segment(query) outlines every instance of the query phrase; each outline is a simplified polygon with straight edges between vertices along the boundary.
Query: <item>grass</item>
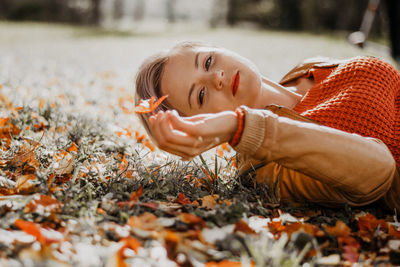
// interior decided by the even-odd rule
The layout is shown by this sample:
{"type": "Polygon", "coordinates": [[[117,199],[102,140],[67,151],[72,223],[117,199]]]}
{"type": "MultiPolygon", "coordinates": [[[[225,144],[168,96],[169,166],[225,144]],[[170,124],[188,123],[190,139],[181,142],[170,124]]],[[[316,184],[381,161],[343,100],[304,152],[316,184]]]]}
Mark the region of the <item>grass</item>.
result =
{"type": "MultiPolygon", "coordinates": [[[[0,170],[10,179],[11,172],[16,176],[33,172],[35,177],[26,196],[19,196],[24,200],[24,204],[10,211],[4,211],[0,214],[3,229],[14,228],[15,217],[42,225],[52,225],[52,229],[59,229],[72,220],[84,225],[90,217],[95,226],[91,230],[87,229],[75,236],[75,241],[82,242],[86,235],[94,236],[101,226],[112,222],[122,225],[128,224],[129,219],[150,212],[160,218],[175,218],[175,223],[168,229],[181,232],[192,229],[191,222],[180,222],[176,218],[183,212],[194,214],[203,220],[208,228],[223,227],[239,221],[243,216],[270,216],[272,211],[264,207],[265,201],[266,187],[258,185],[254,187],[243,185],[231,165],[231,158],[215,158],[215,170],[209,169],[205,159],[200,156],[199,161],[184,162],[171,159],[160,164],[155,162],[143,160],[150,152],[139,144],[121,142],[120,138],[111,132],[104,131],[104,122],[63,112],[61,109],[48,105],[42,108],[23,107],[11,117],[12,125],[22,130],[19,135],[14,136],[8,149],[4,147],[2,159],[9,163],[0,170]],[[41,211],[26,212],[26,204],[32,201],[31,193],[51,196],[63,205],[61,210],[50,215],[41,211]],[[80,147],[76,153],[71,152],[73,168],[53,157],[62,151],[68,151],[72,143],[80,147]],[[192,203],[210,195],[218,195],[215,206],[212,210],[202,209],[192,203]],[[24,147],[26,139],[33,136],[41,136],[33,142],[40,145],[34,148],[34,158],[18,158],[23,148],[25,156],[33,147],[24,147]],[[189,202],[184,205],[178,203],[178,208],[165,208],[171,200],[176,201],[182,192],[189,202]],[[130,201],[131,193],[137,192],[140,188],[144,188],[139,201],[133,205],[120,205],[130,201]],[[41,128],[35,127],[40,120],[46,126],[41,128]],[[23,162],[10,163],[17,158],[23,162]],[[104,162],[99,172],[100,166],[95,163],[104,162]],[[225,204],[223,200],[229,200],[229,204],[225,204]],[[225,163],[224,167],[220,166],[221,161],[225,163]],[[35,166],[34,159],[40,164],[35,166]],[[105,212],[99,214],[99,209],[105,212]]],[[[250,259],[270,264],[273,260],[278,267],[283,262],[294,261],[294,249],[289,249],[287,255],[283,247],[286,242],[282,241],[276,244],[266,237],[258,241],[263,245],[281,251],[280,259],[275,259],[274,255],[265,256],[257,247],[252,246],[254,237],[232,234],[219,241],[214,255],[206,252],[206,260],[219,260],[228,258],[233,260],[250,259]]],[[[13,258],[19,254],[18,250],[10,248],[3,250],[3,256],[13,258]]],[[[121,240],[112,232],[107,232],[103,238],[113,241],[121,240]]],[[[143,239],[143,247],[152,240],[143,239]]],[[[10,203],[15,203],[9,198],[10,203]]]]}

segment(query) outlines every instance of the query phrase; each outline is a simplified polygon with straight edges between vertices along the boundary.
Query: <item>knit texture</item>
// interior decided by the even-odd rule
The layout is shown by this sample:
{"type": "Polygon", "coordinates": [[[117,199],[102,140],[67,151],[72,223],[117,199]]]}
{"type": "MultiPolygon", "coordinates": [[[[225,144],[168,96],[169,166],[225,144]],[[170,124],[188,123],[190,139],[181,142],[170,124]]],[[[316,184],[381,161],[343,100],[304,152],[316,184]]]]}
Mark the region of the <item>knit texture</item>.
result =
{"type": "Polygon", "coordinates": [[[295,107],[295,111],[324,125],[351,133],[356,133],[361,135],[380,139],[387,145],[400,167],[400,74],[393,66],[381,60],[371,57],[357,57],[331,68],[312,68],[307,75],[314,78],[315,84],[295,107]]]}

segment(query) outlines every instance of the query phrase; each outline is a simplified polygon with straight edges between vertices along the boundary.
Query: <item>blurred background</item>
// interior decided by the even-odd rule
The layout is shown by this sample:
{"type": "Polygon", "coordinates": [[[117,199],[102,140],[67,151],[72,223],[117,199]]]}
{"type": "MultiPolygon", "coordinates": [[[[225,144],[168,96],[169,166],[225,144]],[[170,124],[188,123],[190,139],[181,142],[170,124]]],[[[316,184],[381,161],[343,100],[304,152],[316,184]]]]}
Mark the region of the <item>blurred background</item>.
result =
{"type": "Polygon", "coordinates": [[[389,30],[386,7],[387,1],[380,1],[358,0],[204,0],[200,1],[196,0],[0,0],[0,18],[4,20],[23,21],[62,22],[68,23],[91,25],[123,30],[135,29],[146,24],[160,26],[164,23],[194,23],[212,27],[217,27],[223,25],[236,25],[251,24],[256,27],[279,30],[308,31],[316,33],[326,31],[354,31],[359,29],[368,4],[376,3],[377,7],[371,33],[376,37],[387,37],[389,30]]]}
{"type": "Polygon", "coordinates": [[[332,35],[342,39],[347,39],[349,43],[364,48],[368,40],[378,49],[388,50],[394,58],[400,60],[400,55],[393,48],[393,43],[399,42],[396,32],[400,32],[400,5],[398,0],[232,0],[204,0],[200,1],[192,0],[0,0],[0,21],[12,21],[16,22],[29,21],[91,26],[126,35],[142,33],[163,33],[184,28],[192,28],[214,29],[224,27],[293,32],[307,32],[315,35],[319,34],[332,35]]]}

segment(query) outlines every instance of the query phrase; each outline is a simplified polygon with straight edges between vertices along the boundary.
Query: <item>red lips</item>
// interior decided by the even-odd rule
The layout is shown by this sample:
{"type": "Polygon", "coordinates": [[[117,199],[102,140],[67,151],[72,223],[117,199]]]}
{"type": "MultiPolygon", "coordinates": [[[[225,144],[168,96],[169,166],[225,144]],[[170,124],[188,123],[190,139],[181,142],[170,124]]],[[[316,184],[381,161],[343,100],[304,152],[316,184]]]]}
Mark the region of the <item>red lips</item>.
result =
{"type": "Polygon", "coordinates": [[[231,81],[230,88],[233,95],[234,97],[236,93],[239,85],[240,79],[239,71],[237,71],[233,76],[231,81]]]}

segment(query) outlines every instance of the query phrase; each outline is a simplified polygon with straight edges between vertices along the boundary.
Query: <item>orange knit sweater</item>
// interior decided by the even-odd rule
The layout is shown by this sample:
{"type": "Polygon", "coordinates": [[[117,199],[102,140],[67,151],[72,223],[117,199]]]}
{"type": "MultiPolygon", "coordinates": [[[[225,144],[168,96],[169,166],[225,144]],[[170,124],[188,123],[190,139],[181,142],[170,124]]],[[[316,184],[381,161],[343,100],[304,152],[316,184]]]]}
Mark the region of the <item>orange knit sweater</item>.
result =
{"type": "Polygon", "coordinates": [[[308,75],[314,78],[315,84],[297,105],[294,110],[302,115],[315,120],[326,126],[361,135],[380,139],[387,145],[400,167],[400,74],[393,66],[376,58],[368,57],[357,57],[343,63],[336,67],[324,68],[315,67],[309,71],[308,75]]]}

